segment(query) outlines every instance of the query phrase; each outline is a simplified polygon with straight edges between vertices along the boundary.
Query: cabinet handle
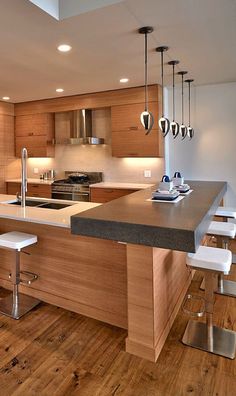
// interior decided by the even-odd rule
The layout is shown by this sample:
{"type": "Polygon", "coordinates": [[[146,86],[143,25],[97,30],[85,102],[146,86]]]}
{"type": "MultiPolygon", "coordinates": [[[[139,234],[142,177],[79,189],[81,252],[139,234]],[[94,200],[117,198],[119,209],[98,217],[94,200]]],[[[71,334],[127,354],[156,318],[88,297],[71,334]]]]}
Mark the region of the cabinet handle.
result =
{"type": "Polygon", "coordinates": [[[127,156],[137,156],[139,154],[137,153],[128,153],[127,156]]]}
{"type": "Polygon", "coordinates": [[[40,185],[32,184],[31,183],[31,187],[38,188],[39,186],[40,185]]]}
{"type": "Polygon", "coordinates": [[[108,190],[104,190],[104,192],[109,193],[115,192],[113,191],[115,190],[110,190],[106,189],[108,190]]]}
{"type": "Polygon", "coordinates": [[[27,134],[29,135],[27,136],[33,136],[35,134],[32,132],[27,134]]]}
{"type": "Polygon", "coordinates": [[[127,129],[132,130],[138,130],[138,126],[131,126],[127,129]]]}

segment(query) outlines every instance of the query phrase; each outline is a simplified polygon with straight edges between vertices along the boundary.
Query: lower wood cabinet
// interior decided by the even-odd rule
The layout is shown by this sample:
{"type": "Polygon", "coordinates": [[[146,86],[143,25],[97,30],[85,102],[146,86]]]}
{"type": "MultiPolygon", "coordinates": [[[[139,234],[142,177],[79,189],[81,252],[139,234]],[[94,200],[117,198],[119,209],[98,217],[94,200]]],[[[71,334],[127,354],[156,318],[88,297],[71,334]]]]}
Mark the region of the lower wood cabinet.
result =
{"type": "MultiPolygon", "coordinates": [[[[36,184],[30,183],[28,183],[27,194],[27,196],[35,197],[50,198],[51,198],[51,185],[46,185],[40,184],[34,183],[36,184]]],[[[16,194],[21,192],[21,184],[19,183],[11,182],[7,182],[7,194],[16,195],[16,194]]]]}
{"type": "Polygon", "coordinates": [[[90,201],[92,202],[101,203],[105,203],[121,197],[135,192],[139,190],[127,189],[105,188],[101,188],[91,187],[90,190],[90,201]]]}

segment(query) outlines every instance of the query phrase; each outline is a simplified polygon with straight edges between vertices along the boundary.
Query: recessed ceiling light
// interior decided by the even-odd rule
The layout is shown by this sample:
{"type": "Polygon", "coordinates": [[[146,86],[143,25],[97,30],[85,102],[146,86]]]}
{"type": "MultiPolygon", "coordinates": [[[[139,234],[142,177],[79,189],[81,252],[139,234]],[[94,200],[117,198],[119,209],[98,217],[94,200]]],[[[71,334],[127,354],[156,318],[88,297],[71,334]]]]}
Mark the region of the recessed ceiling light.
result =
{"type": "Polygon", "coordinates": [[[70,45],[66,44],[62,44],[57,47],[58,51],[63,52],[69,52],[72,48],[70,45]]]}
{"type": "Polygon", "coordinates": [[[57,92],[59,93],[64,92],[64,89],[62,88],[57,88],[56,91],[57,92]]]}
{"type": "Polygon", "coordinates": [[[120,81],[120,83],[126,83],[130,80],[127,78],[121,78],[120,81]]]}
{"type": "Polygon", "coordinates": [[[10,100],[10,97],[6,96],[3,96],[2,99],[7,101],[10,100]]]}

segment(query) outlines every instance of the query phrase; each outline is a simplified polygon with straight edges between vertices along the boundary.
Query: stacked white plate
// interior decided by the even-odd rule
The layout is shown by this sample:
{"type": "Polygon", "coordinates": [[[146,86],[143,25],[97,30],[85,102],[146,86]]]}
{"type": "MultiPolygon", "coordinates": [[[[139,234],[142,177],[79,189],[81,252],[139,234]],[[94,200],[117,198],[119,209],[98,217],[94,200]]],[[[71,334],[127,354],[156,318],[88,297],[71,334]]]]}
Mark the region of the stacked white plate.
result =
{"type": "Polygon", "coordinates": [[[180,192],[175,189],[169,190],[171,191],[161,190],[159,189],[153,192],[152,193],[152,200],[156,200],[171,201],[175,200],[180,194],[180,192]]]}

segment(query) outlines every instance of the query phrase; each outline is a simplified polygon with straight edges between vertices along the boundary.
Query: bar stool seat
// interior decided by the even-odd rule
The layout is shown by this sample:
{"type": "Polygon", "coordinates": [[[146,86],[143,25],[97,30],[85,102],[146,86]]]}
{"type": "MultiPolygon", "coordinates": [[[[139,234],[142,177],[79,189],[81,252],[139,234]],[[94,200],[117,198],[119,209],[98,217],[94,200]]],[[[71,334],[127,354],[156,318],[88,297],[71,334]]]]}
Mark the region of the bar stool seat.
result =
{"type": "MultiPolygon", "coordinates": [[[[206,312],[206,321],[205,323],[194,320],[190,320],[187,325],[182,341],[186,345],[219,355],[232,359],[235,359],[236,339],[236,332],[226,329],[214,326],[213,325],[214,290],[214,283],[216,275],[220,273],[228,274],[230,270],[232,259],[232,254],[229,250],[223,249],[200,246],[196,253],[189,253],[187,256],[187,265],[195,269],[205,270],[205,308],[202,313],[206,312]]],[[[188,295],[189,298],[194,296],[188,295]]]]}
{"type": "Polygon", "coordinates": [[[37,236],[20,232],[17,232],[13,231],[15,232],[11,232],[5,233],[0,235],[0,247],[3,247],[15,250],[18,250],[31,245],[32,244],[37,243],[37,236]]]}
{"type": "Polygon", "coordinates": [[[234,207],[226,207],[220,206],[216,211],[215,215],[217,216],[224,217],[232,218],[236,219],[236,208],[234,207]]]}
{"type": "MultiPolygon", "coordinates": [[[[236,224],[232,223],[212,221],[210,224],[207,234],[216,236],[217,242],[217,246],[227,250],[229,244],[229,240],[235,237],[236,233],[236,224]]],[[[218,275],[218,285],[215,291],[216,293],[233,297],[236,297],[236,282],[224,279],[223,272],[218,275]]],[[[205,283],[204,278],[200,286],[200,289],[205,290],[205,283]]]]}
{"type": "Polygon", "coordinates": [[[16,260],[12,264],[12,268],[9,277],[11,279],[13,286],[13,293],[4,298],[0,300],[0,313],[15,319],[18,319],[33,308],[40,303],[40,300],[24,294],[20,293],[18,289],[19,284],[30,285],[34,281],[38,279],[38,277],[36,274],[26,271],[20,271],[20,254],[22,249],[33,244],[37,243],[37,236],[35,235],[19,232],[14,231],[6,233],[0,235],[0,248],[9,249],[15,251],[16,256],[16,260]],[[24,279],[20,279],[22,275],[24,279]]]}
{"type": "Polygon", "coordinates": [[[217,271],[225,273],[223,274],[228,274],[230,270],[232,261],[232,253],[228,250],[203,246],[200,246],[196,253],[188,253],[186,262],[189,266],[194,267],[198,269],[208,269],[212,271],[217,271]]]}
{"type": "Polygon", "coordinates": [[[212,235],[216,235],[224,237],[224,236],[230,238],[234,238],[236,234],[236,224],[232,223],[224,222],[212,221],[208,229],[207,234],[212,235]]]}

